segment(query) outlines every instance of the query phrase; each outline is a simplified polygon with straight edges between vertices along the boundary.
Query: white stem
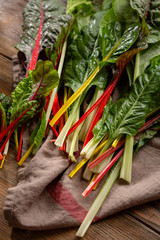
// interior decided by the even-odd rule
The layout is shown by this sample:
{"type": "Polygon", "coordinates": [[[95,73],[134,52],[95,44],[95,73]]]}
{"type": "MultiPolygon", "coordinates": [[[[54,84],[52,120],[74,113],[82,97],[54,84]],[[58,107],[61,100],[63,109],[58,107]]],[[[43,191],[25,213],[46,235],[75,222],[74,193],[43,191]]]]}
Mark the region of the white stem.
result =
{"type": "Polygon", "coordinates": [[[76,234],[76,236],[81,237],[83,237],[93,220],[100,208],[104,201],[110,190],[117,178],[118,177],[121,166],[121,157],[120,159],[115,167],[111,172],[108,177],[101,190],[97,197],[93,203],[85,218],[79,228],[76,234]]]}
{"type": "Polygon", "coordinates": [[[55,145],[59,146],[60,147],[64,146],[63,145],[63,143],[70,128],[75,118],[78,107],[79,109],[80,100],[82,99],[78,98],[80,99],[76,99],[78,100],[75,102],[68,119],[59,135],[55,143],[55,145]]]}
{"type": "Polygon", "coordinates": [[[8,140],[4,148],[3,155],[5,155],[5,157],[8,153],[9,147],[9,140],[8,140]]]}
{"type": "Polygon", "coordinates": [[[112,154],[111,154],[107,157],[100,163],[93,168],[92,171],[92,172],[96,173],[100,173],[108,164],[111,160],[114,154],[113,152],[112,154]]]}
{"type": "MultiPolygon", "coordinates": [[[[57,87],[53,89],[50,99],[48,107],[46,113],[46,126],[48,125],[48,121],[51,113],[54,100],[57,90],[58,87],[57,87]]],[[[62,49],[62,53],[61,55],[59,64],[58,69],[58,75],[60,79],[61,75],[63,67],[65,57],[67,45],[67,42],[65,42],[62,49]]]]}
{"type": "Polygon", "coordinates": [[[124,151],[123,156],[122,166],[120,174],[120,178],[122,178],[123,179],[129,183],[131,182],[132,165],[133,151],[134,141],[134,137],[127,135],[126,136],[124,151]]]}

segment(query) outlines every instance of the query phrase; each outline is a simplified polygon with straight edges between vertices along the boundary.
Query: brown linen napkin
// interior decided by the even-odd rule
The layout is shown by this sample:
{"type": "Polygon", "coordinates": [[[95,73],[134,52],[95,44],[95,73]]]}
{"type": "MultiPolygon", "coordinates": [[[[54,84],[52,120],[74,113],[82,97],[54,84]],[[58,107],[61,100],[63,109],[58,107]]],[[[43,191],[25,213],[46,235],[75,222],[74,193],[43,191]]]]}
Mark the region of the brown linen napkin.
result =
{"type": "MultiPolygon", "coordinates": [[[[83,220],[87,212],[91,206],[105,180],[105,177],[96,190],[92,192],[85,198],[81,196],[81,194],[89,183],[82,179],[82,169],[77,173],[73,179],[69,179],[68,175],[75,166],[74,164],[69,166],[69,162],[67,158],[49,139],[53,138],[52,132],[50,132],[45,142],[34,157],[26,161],[19,171],[19,181],[18,185],[8,190],[8,192],[4,207],[4,214],[9,224],[14,227],[32,230],[36,230],[60,228],[79,225],[83,220]]],[[[96,221],[100,219],[127,208],[150,201],[160,199],[160,187],[159,183],[160,175],[160,137],[157,136],[137,152],[133,159],[132,184],[125,184],[118,180],[114,185],[104,202],[98,214],[94,220],[96,221]]],[[[24,136],[26,140],[24,148],[27,147],[28,141],[27,143],[28,136],[24,136]]],[[[80,161],[81,157],[77,160],[80,161]]]]}

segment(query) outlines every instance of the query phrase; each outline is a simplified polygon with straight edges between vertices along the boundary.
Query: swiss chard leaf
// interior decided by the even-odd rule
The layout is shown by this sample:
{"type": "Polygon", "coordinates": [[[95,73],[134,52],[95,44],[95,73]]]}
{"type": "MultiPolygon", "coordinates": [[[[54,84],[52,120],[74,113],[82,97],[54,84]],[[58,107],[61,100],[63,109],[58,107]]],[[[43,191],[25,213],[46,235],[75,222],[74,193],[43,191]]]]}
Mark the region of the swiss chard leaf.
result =
{"type": "Polygon", "coordinates": [[[80,11],[90,14],[89,13],[93,10],[92,3],[90,0],[69,0],[67,1],[67,5],[66,12],[69,13],[74,13],[74,14],[80,11]]]}
{"type": "Polygon", "coordinates": [[[8,110],[11,104],[11,98],[7,96],[3,93],[0,93],[0,121],[1,131],[5,129],[7,127],[8,117],[7,119],[8,115],[8,110]]]}
{"type": "Polygon", "coordinates": [[[22,79],[16,87],[14,91],[11,94],[12,101],[12,105],[9,110],[9,111],[11,115],[15,113],[20,106],[24,103],[27,103],[32,90],[31,81],[31,77],[29,76],[26,78],[22,79]]]}
{"type": "Polygon", "coordinates": [[[118,57],[118,56],[126,51],[134,44],[137,39],[139,35],[140,25],[138,22],[129,24],[130,25],[124,26],[124,23],[116,21],[111,21],[111,22],[104,24],[103,22],[103,25],[100,31],[99,44],[100,45],[102,50],[102,55],[104,59],[113,48],[116,44],[117,42],[117,46],[112,55],[107,61],[108,62],[115,63],[118,57]]]}
{"type": "Polygon", "coordinates": [[[152,139],[157,132],[158,131],[154,130],[149,129],[147,130],[146,131],[139,134],[138,135],[135,140],[135,144],[136,142],[134,149],[134,155],[148,140],[152,139]]]}
{"type": "Polygon", "coordinates": [[[12,113],[11,117],[10,118],[10,122],[13,122],[15,120],[23,113],[27,110],[28,110],[22,118],[18,121],[18,125],[22,124],[28,120],[34,117],[36,113],[37,113],[40,106],[40,103],[39,102],[35,100],[31,101],[27,102],[29,101],[24,100],[12,113]]]}
{"type": "Polygon", "coordinates": [[[137,22],[138,15],[137,14],[136,10],[131,7],[130,2],[131,1],[125,0],[120,0],[122,1],[117,0],[113,0],[112,3],[114,11],[114,12],[116,16],[119,21],[128,22],[137,22]]]}
{"type": "Polygon", "coordinates": [[[49,95],[53,88],[57,87],[59,83],[59,79],[57,71],[55,70],[53,65],[52,62],[48,61],[49,60],[45,61],[39,60],[36,65],[35,69],[31,72],[28,74],[31,76],[32,82],[32,91],[29,97],[31,100],[35,99],[42,95],[46,95],[45,96],[49,95]]]}
{"type": "MultiPolygon", "coordinates": [[[[151,60],[151,65],[142,75],[138,77],[136,81],[132,86],[130,92],[126,97],[119,100],[113,105],[106,119],[102,122],[101,129],[104,125],[109,133],[110,138],[115,139],[118,135],[123,134],[127,134],[133,136],[137,133],[140,128],[144,124],[149,105],[152,100],[152,97],[156,95],[158,99],[159,95],[158,94],[160,90],[160,83],[159,79],[160,69],[160,58],[158,57],[151,60]]],[[[102,137],[99,132],[99,138],[102,137]]]]}
{"type": "Polygon", "coordinates": [[[159,41],[160,41],[160,30],[159,32],[160,24],[160,10],[159,5],[160,7],[160,1],[158,0],[159,1],[155,0],[151,0],[153,1],[149,1],[149,10],[147,14],[146,21],[147,24],[149,28],[149,32],[150,32],[147,38],[148,43],[155,43],[159,41]]]}
{"type": "Polygon", "coordinates": [[[149,0],[145,0],[141,1],[137,0],[130,0],[130,3],[131,7],[137,11],[139,15],[142,19],[145,18],[146,14],[149,9],[149,0]]]}
{"type": "MultiPolygon", "coordinates": [[[[103,16],[102,13],[96,13],[90,22],[90,24],[84,27],[77,37],[73,40],[68,49],[65,63],[64,72],[63,78],[66,86],[71,88],[74,92],[86,81],[89,76],[93,71],[97,65],[98,64],[97,59],[101,59],[100,51],[99,51],[97,43],[98,36],[99,30],[99,24],[101,21],[103,16]]],[[[106,72],[104,68],[97,76],[94,80],[94,83],[90,84],[90,88],[92,84],[97,85],[103,89],[106,85],[106,72]]]]}
{"type": "Polygon", "coordinates": [[[148,48],[142,51],[139,56],[140,60],[139,58],[139,75],[141,75],[150,64],[152,58],[153,59],[155,57],[159,56],[160,54],[160,42],[155,43],[157,44],[150,44],[148,48]]]}
{"type": "MultiPolygon", "coordinates": [[[[65,9],[61,1],[47,0],[31,0],[27,5],[23,13],[23,34],[21,38],[21,42],[15,46],[16,48],[25,54],[28,64],[27,68],[33,70],[37,61],[39,53],[42,48],[49,48],[53,49],[58,37],[62,40],[60,41],[64,43],[62,38],[66,38],[66,35],[64,33],[64,28],[66,29],[68,24],[71,20],[71,16],[65,15],[65,9]],[[61,32],[62,29],[63,35],[61,32]]],[[[53,60],[56,64],[58,56],[61,52],[62,45],[57,48],[57,53],[56,59],[53,60]]]]}

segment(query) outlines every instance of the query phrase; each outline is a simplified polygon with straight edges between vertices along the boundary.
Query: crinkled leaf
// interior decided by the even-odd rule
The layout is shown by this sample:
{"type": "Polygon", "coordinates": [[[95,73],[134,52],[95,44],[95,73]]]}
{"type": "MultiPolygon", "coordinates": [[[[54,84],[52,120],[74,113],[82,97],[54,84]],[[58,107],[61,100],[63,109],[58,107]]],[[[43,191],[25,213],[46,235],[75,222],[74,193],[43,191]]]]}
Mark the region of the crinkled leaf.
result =
{"type": "MultiPolygon", "coordinates": [[[[135,83],[133,84],[129,93],[126,97],[119,100],[114,104],[110,110],[108,115],[101,124],[102,130],[105,127],[109,134],[110,138],[115,139],[118,135],[123,134],[127,134],[133,136],[137,133],[140,128],[144,124],[149,105],[152,100],[152,97],[156,95],[158,102],[160,90],[160,83],[159,79],[160,69],[160,58],[155,58],[151,61],[151,65],[142,75],[138,77],[135,83]]],[[[99,140],[104,135],[99,134],[99,140]]]]}
{"type": "Polygon", "coordinates": [[[117,46],[112,55],[107,61],[107,62],[111,62],[114,63],[119,55],[123,53],[129,49],[135,42],[137,39],[139,35],[140,25],[137,21],[137,23],[132,23],[124,27],[124,23],[119,22],[115,21],[111,21],[102,27],[100,31],[99,44],[101,46],[103,58],[105,58],[109,52],[113,49],[113,48],[117,43],[117,46]]]}
{"type": "Polygon", "coordinates": [[[28,102],[28,99],[30,95],[32,90],[31,81],[31,77],[29,76],[26,78],[22,79],[16,87],[14,91],[11,94],[12,101],[12,105],[9,110],[9,111],[11,115],[15,113],[13,112],[16,112],[19,107],[24,103],[28,102]]]}
{"type": "Polygon", "coordinates": [[[148,25],[150,34],[148,35],[147,39],[148,43],[155,43],[159,41],[160,41],[160,30],[159,32],[160,26],[160,0],[153,0],[149,2],[149,12],[148,10],[146,21],[148,25]]]}
{"type": "Polygon", "coordinates": [[[148,140],[152,139],[157,132],[156,130],[151,130],[150,129],[146,130],[146,131],[139,134],[138,135],[135,140],[136,146],[135,144],[134,151],[134,155],[148,140]]]}
{"type": "Polygon", "coordinates": [[[141,18],[145,18],[146,13],[149,9],[149,0],[142,0],[144,1],[136,0],[130,0],[130,4],[132,8],[136,10],[141,18]]]}
{"type": "Polygon", "coordinates": [[[91,12],[93,8],[92,7],[92,2],[89,0],[69,0],[67,1],[67,5],[66,12],[69,13],[75,13],[79,11],[86,12],[84,13],[89,13],[91,12]]]}
{"type": "Polygon", "coordinates": [[[44,109],[42,112],[42,115],[38,122],[37,126],[36,127],[32,133],[30,139],[31,144],[35,143],[34,144],[34,148],[38,148],[40,145],[44,136],[46,127],[46,117],[44,109]]]}
{"type": "Polygon", "coordinates": [[[7,122],[9,121],[8,116],[8,110],[11,104],[11,98],[7,96],[3,93],[0,93],[0,127],[1,125],[3,129],[4,128],[7,126],[7,122]]]}
{"type": "MultiPolygon", "coordinates": [[[[23,15],[23,34],[21,38],[21,42],[15,46],[16,48],[21,51],[25,54],[27,59],[28,65],[30,64],[35,47],[38,53],[43,48],[53,48],[53,46],[56,42],[60,34],[60,38],[66,38],[65,34],[61,34],[61,28],[63,32],[72,18],[68,15],[65,15],[65,8],[61,1],[47,0],[31,0],[27,5],[24,10],[23,15]],[[37,42],[37,35],[39,39],[39,42],[37,42]]],[[[62,43],[64,41],[61,39],[62,43]]],[[[55,58],[55,63],[57,60],[55,58]]]]}
{"type": "MultiPolygon", "coordinates": [[[[102,19],[102,13],[99,13],[95,14],[92,20],[89,25],[85,26],[76,38],[73,40],[68,49],[65,64],[64,73],[63,77],[65,82],[65,85],[71,88],[74,92],[86,81],[89,76],[97,66],[98,64],[97,60],[101,58],[100,51],[98,48],[97,42],[99,30],[99,24],[102,19]]],[[[104,88],[106,85],[106,72],[104,68],[97,76],[93,83],[91,84],[97,85],[101,88],[104,88]]]]}
{"type": "Polygon", "coordinates": [[[20,123],[22,123],[26,122],[30,119],[33,118],[38,111],[37,111],[40,106],[39,102],[35,100],[31,101],[27,102],[29,101],[24,100],[19,106],[19,107],[15,109],[15,110],[12,114],[10,118],[11,123],[12,122],[16,119],[23,113],[28,109],[29,109],[22,118],[18,121],[18,125],[20,125],[20,123]]]}
{"type": "MultiPolygon", "coordinates": [[[[160,58],[156,58],[151,61],[151,67],[146,70],[147,71],[140,76],[139,76],[135,83],[134,83],[128,96],[122,103],[117,102],[115,105],[118,105],[117,109],[114,115],[114,116],[109,114],[106,124],[107,124],[110,134],[111,138],[115,138],[120,134],[124,134],[122,133],[128,134],[132,136],[134,136],[140,128],[144,124],[149,105],[149,104],[152,100],[152,96],[159,94],[160,90],[160,83],[159,79],[160,69],[160,58]]],[[[157,99],[158,101],[158,97],[157,95],[157,99]]]]}
{"type": "Polygon", "coordinates": [[[104,0],[102,3],[102,10],[108,11],[111,7],[112,9],[112,0],[104,0]]]}
{"type": "Polygon", "coordinates": [[[59,79],[57,71],[55,70],[53,65],[52,62],[48,61],[49,60],[45,61],[39,60],[36,65],[35,69],[30,73],[32,81],[32,92],[29,98],[29,99],[33,99],[37,98],[42,95],[46,95],[45,96],[49,95],[52,90],[56,87],[57,87],[59,83],[59,79]]]}
{"type": "Polygon", "coordinates": [[[137,12],[137,11],[132,8],[130,4],[130,1],[128,0],[120,0],[122,1],[117,0],[113,0],[112,3],[115,14],[118,20],[121,21],[126,22],[124,21],[131,22],[137,22],[137,17],[138,19],[137,12]]]}
{"type": "Polygon", "coordinates": [[[159,56],[160,54],[160,42],[155,43],[157,44],[150,44],[148,48],[142,51],[139,56],[140,56],[139,63],[139,75],[141,75],[150,64],[152,58],[153,59],[155,57],[159,56]]]}
{"type": "Polygon", "coordinates": [[[47,28],[46,29],[44,32],[44,40],[42,46],[45,47],[45,52],[48,59],[53,63],[55,68],[57,69],[57,67],[64,43],[67,39],[72,29],[75,22],[75,18],[72,18],[71,15],[64,15],[57,17],[56,22],[54,22],[55,30],[47,28]]]}

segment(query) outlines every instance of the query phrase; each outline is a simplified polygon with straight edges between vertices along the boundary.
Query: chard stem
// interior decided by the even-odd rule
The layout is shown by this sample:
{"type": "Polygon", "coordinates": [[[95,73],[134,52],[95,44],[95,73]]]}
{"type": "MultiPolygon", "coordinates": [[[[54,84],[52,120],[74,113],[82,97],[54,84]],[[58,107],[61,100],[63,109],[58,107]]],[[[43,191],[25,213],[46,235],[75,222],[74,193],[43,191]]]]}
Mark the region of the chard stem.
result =
{"type": "MultiPolygon", "coordinates": [[[[55,96],[57,92],[58,87],[57,87],[55,88],[54,88],[51,94],[50,100],[48,106],[46,113],[46,127],[47,127],[50,116],[52,109],[53,104],[55,97],[55,96]]],[[[67,42],[65,42],[62,49],[62,52],[58,68],[58,75],[60,79],[61,75],[63,67],[65,57],[67,45],[67,42]]]]}
{"type": "MultiPolygon", "coordinates": [[[[69,107],[81,94],[87,87],[92,81],[96,75],[97,75],[101,68],[98,65],[97,67],[89,77],[83,84],[67,101],[60,109],[57,113],[53,118],[50,123],[51,126],[53,126],[61,116],[69,107]]],[[[103,60],[103,61],[107,61],[107,60],[111,55],[117,47],[119,43],[122,40],[120,39],[115,45],[109,53],[103,60]]]]}
{"type": "Polygon", "coordinates": [[[79,111],[79,107],[80,101],[82,99],[79,98],[75,103],[71,111],[71,113],[68,118],[68,119],[60,133],[55,143],[55,145],[60,146],[58,147],[62,147],[67,134],[69,129],[70,129],[71,126],[77,113],[77,108],[79,111]]]}
{"type": "Polygon", "coordinates": [[[134,76],[133,81],[134,83],[136,79],[139,75],[139,71],[140,59],[140,55],[139,51],[136,55],[135,65],[134,72],[134,76]]]}
{"type": "Polygon", "coordinates": [[[23,156],[18,163],[18,164],[20,167],[32,152],[34,147],[34,142],[23,156]]]}
{"type": "Polygon", "coordinates": [[[76,236],[81,237],[83,237],[93,220],[100,208],[104,201],[110,190],[117,178],[118,177],[121,166],[121,157],[116,165],[112,170],[102,188],[100,192],[95,200],[92,205],[86,216],[83,221],[78,230],[76,234],[76,236]]]}
{"type": "Polygon", "coordinates": [[[18,139],[18,129],[15,129],[14,136],[15,143],[17,152],[18,152],[18,144],[19,146],[18,139]]]}
{"type": "Polygon", "coordinates": [[[132,164],[133,153],[134,139],[134,137],[127,135],[126,134],[126,138],[125,142],[123,158],[121,171],[120,172],[120,178],[121,178],[128,182],[129,184],[131,181],[132,164]]]}
{"type": "Polygon", "coordinates": [[[83,165],[84,167],[84,164],[89,160],[87,159],[82,159],[76,167],[69,173],[69,177],[72,178],[73,178],[73,177],[79,170],[83,165]]]}

